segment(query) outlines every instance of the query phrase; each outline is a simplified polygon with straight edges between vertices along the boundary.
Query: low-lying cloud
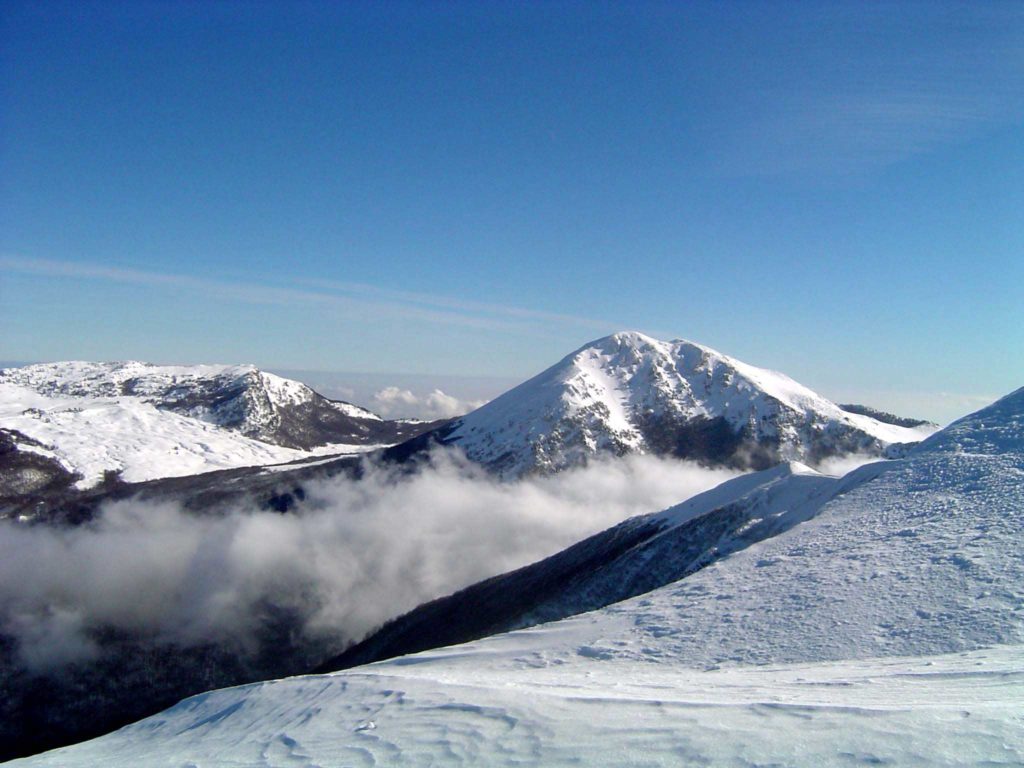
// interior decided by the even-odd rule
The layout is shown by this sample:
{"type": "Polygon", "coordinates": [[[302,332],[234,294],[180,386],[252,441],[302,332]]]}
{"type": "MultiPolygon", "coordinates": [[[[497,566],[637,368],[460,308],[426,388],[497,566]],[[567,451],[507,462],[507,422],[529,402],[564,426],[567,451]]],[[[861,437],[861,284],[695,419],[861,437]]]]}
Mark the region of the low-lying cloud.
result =
{"type": "Polygon", "coordinates": [[[486,400],[462,400],[435,388],[425,396],[416,395],[411,390],[390,386],[377,391],[373,397],[372,410],[387,419],[406,418],[415,418],[427,420],[450,418],[466,414],[484,404],[486,400]]]}
{"type": "Polygon", "coordinates": [[[219,516],[195,516],[170,503],[119,502],[108,505],[94,522],[72,529],[4,523],[0,528],[0,630],[16,639],[22,664],[38,672],[101,654],[96,633],[110,628],[183,646],[209,642],[236,644],[243,654],[259,631],[268,606],[298,618],[295,630],[313,643],[328,640],[338,646],[357,640],[390,618],[424,602],[490,576],[530,563],[633,515],[664,509],[736,474],[671,460],[637,456],[595,462],[585,468],[509,483],[497,482],[452,450],[438,450],[427,465],[410,474],[371,463],[363,480],[336,479],[310,484],[304,504],[292,515],[241,507],[219,516]]]}

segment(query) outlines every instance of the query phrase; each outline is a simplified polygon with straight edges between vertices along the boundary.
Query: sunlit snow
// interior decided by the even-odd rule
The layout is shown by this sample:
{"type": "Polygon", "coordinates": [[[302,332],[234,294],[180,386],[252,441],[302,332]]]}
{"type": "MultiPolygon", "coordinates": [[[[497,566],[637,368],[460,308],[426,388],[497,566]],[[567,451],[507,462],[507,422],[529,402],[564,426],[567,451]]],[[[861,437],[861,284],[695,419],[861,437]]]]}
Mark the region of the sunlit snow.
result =
{"type": "Polygon", "coordinates": [[[767,492],[755,495],[765,516],[783,515],[800,503],[807,521],[745,548],[678,582],[601,610],[553,623],[330,675],[302,677],[203,694],[107,737],[14,764],[27,766],[400,765],[1019,765],[1024,763],[1024,572],[1019,540],[1024,514],[1024,388],[926,442],[904,459],[867,465],[838,481],[798,469],[765,475],[767,492]]]}
{"type": "MultiPolygon", "coordinates": [[[[254,376],[267,397],[264,410],[303,403],[316,395],[305,385],[245,366],[156,366],[137,362],[97,363],[72,361],[4,370],[0,383],[0,427],[18,431],[46,447],[23,444],[20,448],[58,461],[65,469],[82,475],[77,487],[89,488],[102,480],[106,471],[119,472],[122,479],[129,482],[195,474],[215,470],[291,462],[319,456],[367,452],[381,445],[326,444],[305,451],[274,444],[223,426],[200,406],[189,412],[162,407],[170,397],[186,399],[198,391],[254,376]]],[[[337,403],[332,406],[351,417],[379,422],[377,415],[348,403],[337,403]]],[[[262,412],[257,398],[254,414],[246,414],[245,427],[257,428],[274,414],[262,412]]]]}

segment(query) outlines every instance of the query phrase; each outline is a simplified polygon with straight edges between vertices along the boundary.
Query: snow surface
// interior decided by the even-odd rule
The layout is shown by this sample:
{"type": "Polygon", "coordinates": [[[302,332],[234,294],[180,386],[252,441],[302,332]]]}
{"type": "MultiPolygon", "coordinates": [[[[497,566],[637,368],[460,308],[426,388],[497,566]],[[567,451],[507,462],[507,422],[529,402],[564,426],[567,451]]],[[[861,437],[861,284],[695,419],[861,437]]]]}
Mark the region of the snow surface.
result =
{"type": "MultiPolygon", "coordinates": [[[[179,366],[157,365],[135,361],[106,363],[82,361],[67,361],[31,365],[0,370],[0,381],[30,388],[43,395],[60,395],[78,397],[113,397],[127,395],[165,406],[190,395],[205,390],[225,390],[231,387],[254,386],[267,396],[267,407],[272,409],[303,404],[317,398],[317,394],[305,384],[262,371],[251,365],[201,365],[179,366]]],[[[349,403],[329,401],[336,410],[354,418],[381,421],[379,416],[363,408],[349,403]]],[[[197,408],[188,414],[216,423],[218,414],[205,408],[197,408]]],[[[263,413],[248,416],[258,420],[263,413]]],[[[260,403],[250,403],[258,408],[260,403]]]]}
{"type": "Polygon", "coordinates": [[[48,450],[26,446],[22,448],[56,459],[67,469],[82,475],[76,486],[86,489],[100,482],[106,470],[120,471],[124,481],[135,482],[240,467],[279,464],[327,454],[357,453],[381,447],[331,444],[308,451],[287,448],[256,440],[200,420],[162,409],[133,397],[74,397],[46,396],[24,387],[0,382],[0,426],[18,431],[52,448],[48,450]]]}
{"type": "Polygon", "coordinates": [[[840,454],[861,451],[879,454],[889,444],[918,442],[936,430],[934,426],[905,428],[848,412],[781,373],[754,367],[704,346],[684,340],[665,342],[634,332],[622,332],[590,343],[530,380],[461,418],[446,439],[460,446],[470,458],[493,466],[509,477],[538,469],[559,469],[582,462],[586,456],[601,452],[622,453],[651,451],[648,433],[660,419],[673,425],[723,417],[733,430],[747,429],[758,441],[778,441],[782,459],[804,460],[821,448],[837,447],[840,454]]]}
{"type": "MultiPolygon", "coordinates": [[[[76,486],[87,489],[101,481],[107,470],[119,471],[123,480],[133,482],[241,467],[280,464],[318,456],[359,453],[377,449],[381,445],[326,444],[306,451],[277,445],[250,436],[272,417],[269,410],[304,403],[318,396],[306,385],[257,370],[252,366],[197,365],[193,366],[156,366],[138,362],[100,363],[74,361],[0,370],[0,427],[16,430],[48,447],[43,449],[22,444],[22,448],[56,460],[68,470],[82,475],[76,486]],[[252,413],[236,414],[229,401],[228,413],[202,404],[188,406],[189,398],[198,393],[238,392],[242,387],[256,387],[267,396],[248,400],[252,413]],[[239,419],[238,428],[225,428],[225,418],[239,419]]],[[[377,415],[347,403],[330,403],[333,407],[354,418],[380,421],[377,415]]]]}
{"type": "Polygon", "coordinates": [[[14,766],[74,766],[198,768],[213,766],[679,766],[1020,765],[1024,758],[1024,732],[1020,720],[1020,694],[1024,679],[1024,649],[1007,648],[944,656],[842,663],[778,665],[703,671],[579,657],[568,666],[493,668],[490,662],[530,658],[536,639],[515,632],[488,656],[468,647],[454,665],[448,650],[334,675],[299,677],[203,694],[102,739],[10,763],[14,766]]]}
{"type": "MultiPolygon", "coordinates": [[[[382,417],[362,407],[349,403],[337,401],[331,401],[331,405],[337,410],[342,413],[353,418],[365,419],[376,421],[383,421],[382,417]]],[[[406,423],[425,423],[425,422],[415,419],[402,419],[406,423]]]]}
{"type": "MultiPolygon", "coordinates": [[[[1019,539],[1024,521],[1024,388],[925,442],[904,459],[869,464],[838,480],[797,467],[734,481],[721,499],[753,499],[765,518],[797,513],[806,521],[723,558],[685,579],[632,599],[574,618],[329,675],[299,677],[203,694],[101,739],[13,763],[26,766],[399,765],[1023,765],[1024,756],[1024,561],[1019,539]]],[[[704,496],[665,513],[668,521],[683,521],[704,496]]]]}
{"type": "Polygon", "coordinates": [[[66,361],[51,363],[44,363],[0,370],[4,381],[29,387],[43,394],[56,394],[72,396],[112,396],[123,394],[123,386],[130,381],[137,384],[136,394],[143,396],[162,394],[168,386],[176,384],[185,387],[196,382],[225,377],[235,379],[256,371],[255,366],[243,365],[239,366],[219,365],[162,366],[133,361],[105,363],[86,361],[66,361]]]}
{"type": "Polygon", "coordinates": [[[747,505],[755,504],[753,496],[766,496],[774,514],[787,514],[795,505],[820,505],[820,494],[832,494],[837,488],[836,480],[797,462],[787,462],[767,470],[746,474],[725,482],[676,506],[651,516],[652,520],[663,521],[673,528],[702,515],[731,504],[743,503],[747,505]],[[779,492],[787,496],[784,500],[779,498],[779,492]]]}

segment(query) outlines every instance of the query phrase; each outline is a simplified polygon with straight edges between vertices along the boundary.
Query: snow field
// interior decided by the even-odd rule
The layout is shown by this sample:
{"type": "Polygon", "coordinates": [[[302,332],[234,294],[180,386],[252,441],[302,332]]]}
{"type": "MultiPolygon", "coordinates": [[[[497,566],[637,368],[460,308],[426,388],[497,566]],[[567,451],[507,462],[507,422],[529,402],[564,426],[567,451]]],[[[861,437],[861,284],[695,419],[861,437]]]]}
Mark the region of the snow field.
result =
{"type": "Polygon", "coordinates": [[[1024,732],[1019,703],[1024,677],[1024,648],[1018,646],[931,657],[749,667],[702,671],[579,656],[570,664],[535,667],[531,647],[518,647],[519,633],[510,633],[496,648],[462,647],[458,664],[450,664],[452,651],[429,653],[328,676],[298,677],[200,695],[100,740],[10,763],[14,766],[207,767],[214,766],[639,766],[719,765],[830,766],[873,765],[927,766],[1020,765],[1024,759],[1024,732]],[[493,670],[488,666],[495,653],[514,666],[493,670]]]}
{"type": "Polygon", "coordinates": [[[307,452],[265,443],[193,418],[157,408],[151,404],[132,397],[75,397],[45,396],[24,387],[0,382],[0,426],[19,431],[53,449],[41,452],[58,460],[66,468],[82,475],[77,487],[88,488],[101,481],[106,470],[119,470],[124,481],[137,482],[164,477],[176,477],[229,468],[277,464],[326,455],[363,452],[380,446],[325,445],[307,452]]]}

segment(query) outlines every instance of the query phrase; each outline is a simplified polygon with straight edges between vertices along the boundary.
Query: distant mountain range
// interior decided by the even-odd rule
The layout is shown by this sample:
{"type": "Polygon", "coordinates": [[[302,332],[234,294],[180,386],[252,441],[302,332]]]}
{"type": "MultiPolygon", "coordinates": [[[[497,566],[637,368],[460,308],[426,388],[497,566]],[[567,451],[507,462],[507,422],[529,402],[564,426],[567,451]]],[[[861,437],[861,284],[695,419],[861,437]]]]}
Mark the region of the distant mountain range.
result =
{"type": "Polygon", "coordinates": [[[326,399],[303,384],[247,366],[159,366],[136,362],[103,363],[61,362],[0,370],[0,477],[8,495],[73,484],[85,489],[113,476],[123,481],[136,482],[237,467],[277,464],[322,455],[361,452],[401,442],[438,424],[409,420],[389,421],[353,404],[326,399]]]}
{"type": "Polygon", "coordinates": [[[592,456],[645,453],[689,459],[708,464],[763,469],[783,461],[819,462],[831,457],[855,453],[882,456],[891,445],[917,442],[938,428],[935,424],[898,418],[860,406],[838,406],[782,374],[752,366],[690,341],[660,341],[636,332],[622,332],[587,344],[540,374],[467,415],[392,451],[392,455],[403,456],[436,442],[459,447],[471,459],[508,478],[580,465],[592,456]]]}
{"type": "MultiPolygon", "coordinates": [[[[783,461],[816,462],[845,454],[894,455],[934,431],[938,426],[853,405],[838,406],[782,374],[750,366],[699,344],[678,340],[665,343],[632,331],[591,342],[540,374],[459,419],[428,423],[412,420],[388,421],[357,405],[326,399],[304,384],[246,366],[160,366],[137,362],[106,363],[72,362],[40,364],[0,370],[0,513],[52,507],[85,492],[93,505],[111,488],[121,497],[133,494],[133,484],[146,483],[145,493],[195,497],[223,483],[209,472],[231,470],[230,486],[245,491],[246,475],[260,475],[264,466],[281,465],[277,484],[289,487],[310,474],[290,472],[335,457],[379,451],[380,459],[406,461],[439,444],[453,446],[504,479],[564,470],[600,456],[647,453],[747,469],[764,469],[783,461]],[[159,478],[184,478],[203,474],[196,482],[159,482],[159,478]]],[[[263,477],[255,481],[267,499],[283,499],[263,477]]],[[[352,463],[340,460],[321,469],[328,474],[352,463]]]]}

